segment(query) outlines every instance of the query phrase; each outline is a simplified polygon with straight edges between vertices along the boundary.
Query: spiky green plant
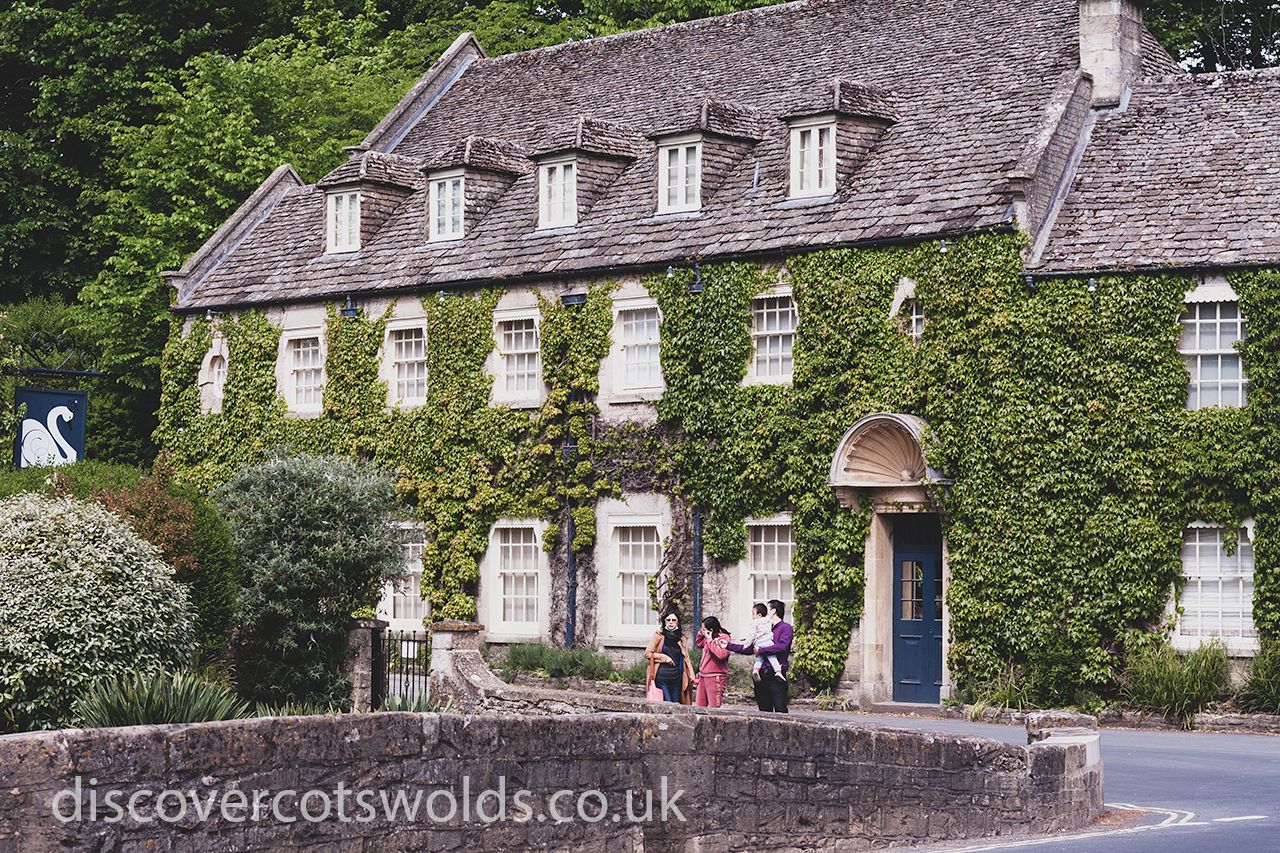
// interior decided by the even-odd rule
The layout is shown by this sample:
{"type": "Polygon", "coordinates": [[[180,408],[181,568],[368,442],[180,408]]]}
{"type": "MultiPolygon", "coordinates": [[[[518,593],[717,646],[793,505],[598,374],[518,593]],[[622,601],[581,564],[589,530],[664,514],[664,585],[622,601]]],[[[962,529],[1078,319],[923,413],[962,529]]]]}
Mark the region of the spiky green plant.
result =
{"type": "Polygon", "coordinates": [[[151,724],[205,722],[249,717],[249,706],[227,685],[187,671],[154,673],[132,672],[119,677],[102,679],[92,684],[75,705],[74,714],[77,723],[84,727],[106,727],[151,724]]]}
{"type": "Polygon", "coordinates": [[[1129,639],[1126,664],[1122,680],[1126,698],[1137,707],[1160,713],[1169,721],[1190,729],[1195,714],[1227,693],[1228,685],[1228,659],[1225,645],[1217,640],[1206,643],[1186,654],[1179,653],[1163,637],[1133,633],[1129,639]]]}
{"type": "Polygon", "coordinates": [[[252,715],[258,717],[308,716],[346,713],[350,710],[346,706],[312,701],[299,702],[295,701],[275,704],[260,702],[255,704],[252,715]]]}
{"type": "Polygon", "coordinates": [[[1237,697],[1237,701],[1244,710],[1263,713],[1280,714],[1280,642],[1272,641],[1264,641],[1259,654],[1254,658],[1247,678],[1237,697]]]}

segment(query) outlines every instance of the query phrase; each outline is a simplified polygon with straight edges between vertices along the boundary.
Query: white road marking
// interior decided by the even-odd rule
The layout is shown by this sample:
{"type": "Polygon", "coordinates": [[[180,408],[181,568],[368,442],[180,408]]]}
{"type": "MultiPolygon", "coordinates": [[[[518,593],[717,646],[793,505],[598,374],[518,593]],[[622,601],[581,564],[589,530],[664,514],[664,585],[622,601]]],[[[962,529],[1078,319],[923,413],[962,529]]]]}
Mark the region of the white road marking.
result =
{"type": "Polygon", "coordinates": [[[1157,807],[1147,807],[1124,803],[1106,803],[1107,808],[1124,811],[1140,811],[1166,815],[1160,823],[1112,830],[1104,830],[1066,835],[1058,835],[1018,841],[1000,842],[977,846],[942,848],[952,853],[979,853],[979,851],[995,851],[1067,842],[1078,840],[1130,834],[1174,827],[1209,825],[1205,822],[1191,822],[1195,812],[1157,807]]]}
{"type": "Polygon", "coordinates": [[[1213,822],[1232,822],[1258,820],[1264,820],[1269,819],[1269,816],[1261,815],[1250,815],[1246,816],[1229,817],[1214,819],[1213,822]]]}

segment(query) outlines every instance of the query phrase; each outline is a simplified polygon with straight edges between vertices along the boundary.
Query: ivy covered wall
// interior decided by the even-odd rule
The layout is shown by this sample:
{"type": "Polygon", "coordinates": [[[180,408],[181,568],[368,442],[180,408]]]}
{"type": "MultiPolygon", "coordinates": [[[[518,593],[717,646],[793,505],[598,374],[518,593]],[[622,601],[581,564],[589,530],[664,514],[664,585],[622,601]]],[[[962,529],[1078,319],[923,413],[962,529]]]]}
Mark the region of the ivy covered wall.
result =
{"type": "MultiPolygon", "coordinates": [[[[609,350],[611,282],[591,285],[586,305],[573,307],[539,296],[547,402],[536,412],[490,407],[486,371],[499,290],[427,297],[429,400],[418,409],[388,411],[376,361],[387,316],[344,319],[330,308],[324,413],[315,419],[289,417],[275,390],[279,333],[259,312],[218,320],[230,356],[222,414],[200,414],[197,376],[213,330],[201,320],[184,336],[176,325],[166,355],[159,441],[187,479],[211,486],[273,444],[367,455],[400,468],[402,494],[429,531],[423,590],[440,618],[473,617],[478,566],[492,521],[504,516],[548,517],[558,611],[566,543],[556,538],[570,512],[590,610],[595,501],[602,496],[655,489],[672,494],[680,519],[702,507],[708,558],[725,564],[743,557],[746,518],[793,512],[799,667],[816,683],[834,683],[844,664],[850,632],[860,617],[869,511],[843,509],[826,483],[831,456],[843,432],[864,414],[890,410],[923,415],[934,433],[926,454],[956,485],[934,495],[942,513],[950,564],[951,672],[961,688],[1012,674],[1044,705],[1113,687],[1124,630],[1158,626],[1178,577],[1181,532],[1192,519],[1236,524],[1251,512],[1256,519],[1257,623],[1267,637],[1280,633],[1279,414],[1280,276],[1270,272],[1233,276],[1250,329],[1244,351],[1251,401],[1243,410],[1186,411],[1187,374],[1176,348],[1184,295],[1195,283],[1179,276],[1120,276],[1025,283],[1015,235],[981,235],[947,245],[814,252],[774,265],[714,264],[645,279],[663,314],[661,358],[666,387],[654,425],[618,421],[595,404],[600,363],[609,350]],[[779,283],[790,283],[800,316],[792,385],[743,385],[750,356],[750,300],[779,283]],[[902,278],[911,278],[928,320],[922,343],[915,345],[888,311],[902,278]]],[[[665,601],[685,597],[688,523],[676,523],[676,588],[659,590],[665,601]]]]}

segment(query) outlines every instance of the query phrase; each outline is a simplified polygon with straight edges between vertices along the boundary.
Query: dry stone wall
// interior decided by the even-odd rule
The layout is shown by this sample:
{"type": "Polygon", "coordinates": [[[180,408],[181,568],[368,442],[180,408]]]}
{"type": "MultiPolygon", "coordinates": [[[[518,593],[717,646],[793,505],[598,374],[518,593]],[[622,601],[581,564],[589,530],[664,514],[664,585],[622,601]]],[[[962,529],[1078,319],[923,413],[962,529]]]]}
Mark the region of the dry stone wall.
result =
{"type": "Polygon", "coordinates": [[[58,849],[219,851],[582,850],[667,850],[738,851],[785,848],[854,850],[887,845],[1074,829],[1090,822],[1101,806],[1101,770],[1080,746],[1013,746],[982,739],[874,729],[748,714],[585,714],[558,716],[380,714],[270,718],[234,722],[31,733],[0,737],[0,852],[58,849]],[[137,795],[141,816],[163,811],[178,820],[106,821],[111,788],[120,804],[137,795]],[[381,796],[394,803],[399,794],[419,803],[416,820],[388,820],[381,796]],[[213,803],[210,819],[200,820],[190,792],[203,804],[213,803]],[[488,824],[500,800],[506,803],[507,820],[488,824]],[[651,820],[632,822],[645,814],[645,791],[653,792],[651,820]],[[279,796],[280,816],[296,818],[284,823],[270,812],[279,796]],[[551,812],[550,796],[568,790],[551,812]],[[524,790],[528,819],[515,797],[524,790]]]}

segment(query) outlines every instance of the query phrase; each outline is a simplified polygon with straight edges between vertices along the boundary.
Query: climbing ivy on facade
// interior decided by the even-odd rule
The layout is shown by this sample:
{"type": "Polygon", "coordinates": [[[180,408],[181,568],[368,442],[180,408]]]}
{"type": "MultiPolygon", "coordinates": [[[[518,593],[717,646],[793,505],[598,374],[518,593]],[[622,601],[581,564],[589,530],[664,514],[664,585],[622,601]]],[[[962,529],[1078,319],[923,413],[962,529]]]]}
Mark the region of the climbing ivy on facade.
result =
{"type": "Polygon", "coordinates": [[[546,403],[530,412],[490,406],[485,362],[491,351],[498,288],[422,298],[427,317],[428,400],[418,408],[388,410],[377,361],[387,317],[344,318],[329,310],[324,412],[316,418],[289,417],[276,391],[275,368],[280,333],[258,311],[217,320],[217,332],[226,336],[229,365],[222,413],[201,414],[197,375],[215,329],[200,320],[184,335],[176,324],[166,352],[159,442],[186,479],[209,487],[277,443],[313,451],[365,454],[397,469],[406,506],[427,528],[423,592],[439,618],[473,618],[479,569],[492,523],[503,516],[549,519],[548,549],[588,554],[594,544],[596,500],[628,491],[666,491],[681,512],[702,511],[707,558],[726,564],[744,556],[746,519],[792,512],[798,669],[819,685],[837,681],[862,608],[869,507],[844,508],[827,483],[831,457],[842,434],[862,416],[883,410],[919,415],[929,423],[928,462],[955,483],[934,491],[949,552],[950,672],[962,690],[1012,676],[1041,704],[1057,704],[1113,690],[1127,629],[1160,630],[1169,596],[1181,577],[1179,551],[1184,528],[1195,519],[1235,527],[1248,515],[1255,517],[1255,621],[1264,638],[1280,634],[1280,364],[1280,274],[1260,271],[1231,277],[1250,327],[1241,349],[1250,382],[1248,406],[1238,409],[1187,411],[1187,371],[1178,353],[1179,318],[1193,281],[1179,275],[1122,275],[1085,279],[1023,279],[1020,235],[990,234],[939,244],[864,250],[823,250],[772,264],[729,263],[674,270],[644,280],[662,312],[661,361],[666,388],[653,425],[607,422],[596,402],[600,364],[610,347],[612,282],[595,283],[578,307],[539,297],[546,403]],[[799,316],[790,385],[743,384],[751,356],[751,300],[779,285],[790,286],[799,316]],[[911,279],[928,324],[918,345],[889,312],[902,279],[911,279]],[[560,542],[569,515],[574,519],[574,541],[560,542]]]}

